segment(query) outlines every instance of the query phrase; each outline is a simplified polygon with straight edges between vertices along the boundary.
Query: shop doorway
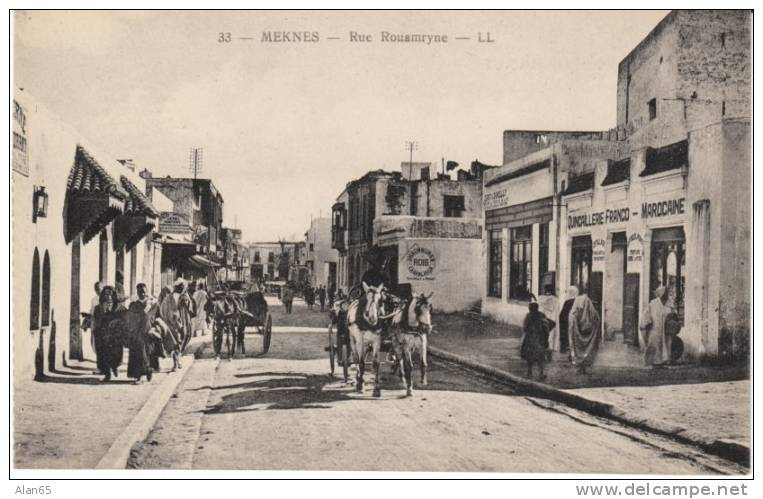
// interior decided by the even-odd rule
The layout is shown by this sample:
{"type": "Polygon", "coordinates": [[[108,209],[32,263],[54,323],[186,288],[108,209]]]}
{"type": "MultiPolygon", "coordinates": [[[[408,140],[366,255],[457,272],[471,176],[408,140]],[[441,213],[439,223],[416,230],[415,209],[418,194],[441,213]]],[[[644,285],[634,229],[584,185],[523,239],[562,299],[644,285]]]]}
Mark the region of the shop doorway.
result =
{"type": "Polygon", "coordinates": [[[627,240],[625,232],[612,233],[610,253],[605,261],[607,306],[605,307],[604,328],[605,337],[612,339],[616,336],[623,334],[624,307],[627,240]]]}
{"type": "Polygon", "coordinates": [[[638,331],[639,305],[640,283],[640,274],[636,273],[629,273],[625,275],[625,280],[623,300],[623,339],[625,343],[635,346],[639,346],[638,331]]]}
{"type": "Polygon", "coordinates": [[[572,241],[571,262],[571,283],[577,287],[581,292],[586,292],[593,303],[601,318],[602,310],[603,272],[596,272],[592,271],[592,240],[590,235],[574,237],[572,241]]]}
{"type": "Polygon", "coordinates": [[[650,300],[655,297],[654,292],[659,286],[664,286],[668,295],[668,300],[667,304],[677,312],[682,326],[684,322],[684,300],[685,278],[686,271],[685,266],[685,235],[682,227],[672,227],[674,228],[658,229],[654,230],[652,237],[650,265],[650,288],[649,292],[650,300]]]}
{"type": "Polygon", "coordinates": [[[592,241],[590,236],[573,237],[572,245],[571,264],[571,284],[575,286],[580,290],[588,290],[591,277],[592,255],[592,241]]]}

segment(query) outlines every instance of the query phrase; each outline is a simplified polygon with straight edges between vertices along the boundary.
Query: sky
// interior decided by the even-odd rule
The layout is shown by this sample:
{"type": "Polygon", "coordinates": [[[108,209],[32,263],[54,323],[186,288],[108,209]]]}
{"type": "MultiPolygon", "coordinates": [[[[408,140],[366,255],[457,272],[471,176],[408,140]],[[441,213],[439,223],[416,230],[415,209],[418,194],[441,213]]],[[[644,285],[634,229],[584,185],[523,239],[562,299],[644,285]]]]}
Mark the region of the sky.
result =
{"type": "Polygon", "coordinates": [[[615,126],[617,65],[668,12],[663,11],[599,12],[574,11],[430,12],[129,11],[15,12],[14,82],[115,158],[128,158],[157,176],[189,176],[189,148],[203,147],[203,178],[211,178],[224,197],[224,225],[241,229],[245,241],[302,239],[312,217],[327,216],[346,183],[373,169],[399,170],[401,161],[409,161],[405,141],[417,141],[413,161],[456,161],[467,170],[472,160],[497,165],[502,163],[502,131],[508,129],[600,130],[615,126]],[[382,33],[448,35],[448,43],[403,43],[382,41],[382,33]],[[317,32],[318,42],[263,42],[263,32],[317,32]],[[371,35],[371,42],[350,42],[350,32],[371,35]],[[230,42],[220,42],[220,33],[230,33],[230,42]]]}

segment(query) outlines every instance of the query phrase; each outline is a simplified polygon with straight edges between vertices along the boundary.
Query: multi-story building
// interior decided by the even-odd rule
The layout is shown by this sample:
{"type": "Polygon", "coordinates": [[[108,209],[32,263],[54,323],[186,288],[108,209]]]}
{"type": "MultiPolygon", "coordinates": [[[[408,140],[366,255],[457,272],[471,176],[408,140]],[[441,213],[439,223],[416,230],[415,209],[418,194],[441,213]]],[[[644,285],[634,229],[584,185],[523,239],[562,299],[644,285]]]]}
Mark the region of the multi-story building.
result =
{"type": "Polygon", "coordinates": [[[346,188],[339,196],[332,207],[331,236],[331,246],[337,253],[337,268],[336,289],[349,289],[350,285],[348,272],[349,262],[348,258],[349,254],[348,233],[348,220],[347,216],[349,201],[349,197],[346,188]]]}
{"type": "Polygon", "coordinates": [[[114,285],[121,274],[125,294],[133,294],[138,283],[150,281],[153,276],[154,247],[151,243],[152,234],[158,223],[159,213],[145,195],[144,181],[131,168],[95,146],[24,91],[17,90],[13,103],[12,194],[13,198],[12,241],[13,302],[14,367],[16,376],[26,377],[54,371],[57,360],[94,358],[88,331],[81,330],[81,313],[90,313],[95,282],[114,285]]]}
{"type": "Polygon", "coordinates": [[[555,288],[558,297],[571,283],[588,290],[601,309],[604,332],[630,344],[639,344],[638,318],[659,285],[668,288],[669,303],[679,315],[686,359],[744,354],[749,344],[751,191],[750,120],[751,101],[750,14],[745,11],[673,11],[619,64],[617,94],[617,127],[594,138],[597,145],[537,132],[538,147],[547,139],[542,151],[524,151],[510,140],[513,150],[505,152],[506,166],[485,176],[486,244],[486,314],[502,316],[495,301],[512,301],[511,284],[531,274],[529,289],[535,292],[543,291],[532,282],[543,262],[540,250],[548,238],[548,270],[556,271],[555,288]],[[519,227],[494,232],[493,219],[513,223],[512,217],[528,218],[519,227]],[[514,205],[536,201],[540,206],[525,205],[522,214],[512,212],[514,205]],[[541,192],[542,200],[525,200],[527,191],[541,192]],[[530,265],[522,265],[521,252],[533,254],[530,265]],[[530,177],[538,185],[529,189],[530,177]],[[548,223],[548,237],[541,227],[548,223]],[[550,163],[534,167],[547,158],[550,163]],[[571,151],[564,160],[561,151],[571,151]],[[506,185],[503,192],[493,186],[506,185]]]}
{"type": "Polygon", "coordinates": [[[482,228],[482,182],[480,176],[469,172],[459,173],[460,180],[452,180],[449,175],[439,174],[433,179],[430,174],[431,163],[402,163],[401,172],[373,171],[350,183],[332,208],[332,244],[339,252],[339,284],[346,289],[358,284],[363,274],[370,266],[365,255],[376,244],[387,256],[387,270],[394,284],[412,283],[415,292],[428,292],[447,288],[449,292],[439,295],[438,309],[450,311],[468,308],[480,299],[481,288],[478,273],[471,270],[468,261],[478,266],[482,228]]]}
{"type": "Polygon", "coordinates": [[[275,242],[248,242],[250,273],[252,279],[264,279],[268,281],[285,281],[290,280],[296,283],[306,283],[308,279],[308,273],[306,264],[307,254],[305,241],[289,241],[283,240],[275,242]]]}
{"type": "MultiPolygon", "coordinates": [[[[483,313],[514,324],[521,324],[527,310],[527,303],[531,296],[540,296],[548,286],[555,292],[560,253],[557,249],[562,206],[559,201],[563,193],[575,188],[599,164],[622,157],[626,151],[626,142],[618,141],[616,134],[609,132],[578,132],[507,130],[503,136],[505,165],[485,172],[483,203],[486,229],[484,238],[486,275],[482,304],[483,313]]],[[[600,310],[601,300],[601,289],[595,286],[589,293],[600,310]]],[[[579,284],[577,277],[573,283],[579,284]]]]}
{"type": "Polygon", "coordinates": [[[308,272],[308,281],[310,285],[314,287],[323,286],[327,288],[337,285],[337,250],[333,249],[331,244],[332,238],[332,221],[330,217],[312,219],[310,227],[305,235],[306,239],[306,259],[305,261],[308,272]]]}
{"type": "Polygon", "coordinates": [[[159,230],[162,246],[161,266],[162,270],[162,286],[170,286],[177,276],[188,279],[206,279],[208,286],[216,286],[218,281],[225,278],[225,261],[226,255],[221,240],[223,213],[223,198],[210,179],[179,178],[169,177],[153,177],[152,172],[146,169],[140,172],[140,176],[145,179],[148,198],[153,198],[155,191],[172,201],[172,210],[160,212],[159,230]]]}
{"type": "Polygon", "coordinates": [[[155,189],[170,199],[173,203],[173,214],[179,215],[188,221],[193,231],[194,242],[201,245],[205,254],[222,259],[222,254],[218,252],[219,240],[223,222],[223,198],[210,179],[179,178],[169,177],[153,177],[150,171],[144,170],[140,174],[145,179],[148,192],[155,189]]]}

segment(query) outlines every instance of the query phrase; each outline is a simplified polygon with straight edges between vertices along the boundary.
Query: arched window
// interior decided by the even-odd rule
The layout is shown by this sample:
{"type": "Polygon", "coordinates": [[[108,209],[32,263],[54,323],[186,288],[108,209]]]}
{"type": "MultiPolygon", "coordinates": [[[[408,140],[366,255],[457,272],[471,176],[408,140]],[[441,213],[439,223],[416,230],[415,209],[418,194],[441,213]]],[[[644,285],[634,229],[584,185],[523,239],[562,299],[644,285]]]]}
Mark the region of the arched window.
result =
{"type": "Polygon", "coordinates": [[[38,249],[35,248],[33,256],[31,279],[30,317],[30,329],[35,330],[39,329],[40,325],[40,261],[38,249]]]}
{"type": "Polygon", "coordinates": [[[46,250],[43,258],[42,275],[42,309],[41,326],[45,327],[50,325],[50,294],[51,278],[50,259],[48,251],[46,250]]]}

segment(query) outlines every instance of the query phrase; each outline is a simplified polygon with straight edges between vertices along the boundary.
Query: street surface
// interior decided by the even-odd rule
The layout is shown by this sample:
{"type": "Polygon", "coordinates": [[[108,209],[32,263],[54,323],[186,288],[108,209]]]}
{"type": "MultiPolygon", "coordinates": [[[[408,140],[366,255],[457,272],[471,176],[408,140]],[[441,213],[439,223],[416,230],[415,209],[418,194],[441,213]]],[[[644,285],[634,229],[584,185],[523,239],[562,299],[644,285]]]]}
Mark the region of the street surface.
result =
{"type": "Polygon", "coordinates": [[[739,473],[745,471],[735,465],[664,438],[625,427],[546,401],[527,398],[496,382],[481,378],[454,365],[430,361],[429,387],[416,386],[413,398],[407,398],[399,380],[384,364],[381,398],[371,397],[373,375],[367,374],[366,393],[360,394],[339,378],[330,378],[326,347],[325,314],[307,311],[301,303],[295,305],[295,314],[286,317],[276,301],[269,299],[275,325],[302,326],[299,333],[280,327],[274,332],[270,352],[260,357],[261,337],[252,332],[247,335],[247,355],[228,360],[217,360],[209,349],[195,363],[145,441],[133,447],[128,468],[293,470],[565,472],[578,473],[688,474],[739,473]]]}

